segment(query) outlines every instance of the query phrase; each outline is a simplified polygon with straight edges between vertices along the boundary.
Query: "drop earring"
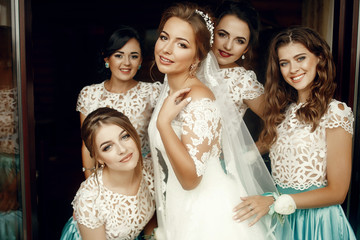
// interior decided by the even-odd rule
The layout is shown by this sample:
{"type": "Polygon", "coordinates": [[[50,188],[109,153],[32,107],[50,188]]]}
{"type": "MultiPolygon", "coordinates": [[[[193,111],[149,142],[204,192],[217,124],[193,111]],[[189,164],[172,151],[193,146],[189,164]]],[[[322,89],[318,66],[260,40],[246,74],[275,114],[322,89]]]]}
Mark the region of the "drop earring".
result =
{"type": "Polygon", "coordinates": [[[241,57],[242,61],[243,60],[245,59],[245,55],[243,54],[241,57]]]}
{"type": "Polygon", "coordinates": [[[190,69],[189,73],[190,77],[194,77],[196,74],[197,66],[198,65],[194,63],[194,65],[193,63],[190,67],[190,69]]]}
{"type": "Polygon", "coordinates": [[[105,62],[105,68],[109,68],[109,63],[107,62],[105,62]]]}
{"type": "Polygon", "coordinates": [[[141,63],[138,67],[138,70],[142,69],[141,68],[141,63]]]}

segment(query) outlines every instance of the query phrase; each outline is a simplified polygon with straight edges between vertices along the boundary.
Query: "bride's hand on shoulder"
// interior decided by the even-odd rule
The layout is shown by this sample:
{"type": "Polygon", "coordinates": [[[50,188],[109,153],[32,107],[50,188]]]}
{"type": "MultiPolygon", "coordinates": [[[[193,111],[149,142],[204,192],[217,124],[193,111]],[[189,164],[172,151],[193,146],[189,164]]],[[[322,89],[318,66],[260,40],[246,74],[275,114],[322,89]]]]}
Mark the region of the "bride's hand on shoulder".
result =
{"type": "Polygon", "coordinates": [[[186,88],[177,91],[168,96],[164,101],[164,102],[160,110],[157,121],[157,127],[162,126],[168,124],[172,123],[171,122],[187,104],[191,101],[191,97],[184,97],[190,92],[191,88],[186,88]]]}
{"type": "Polygon", "coordinates": [[[269,208],[274,202],[274,201],[273,197],[257,195],[253,196],[250,196],[241,198],[242,202],[235,207],[233,211],[234,211],[234,215],[233,217],[235,221],[242,222],[254,216],[256,217],[249,223],[249,226],[252,226],[257,222],[264,216],[269,212],[269,208]]]}

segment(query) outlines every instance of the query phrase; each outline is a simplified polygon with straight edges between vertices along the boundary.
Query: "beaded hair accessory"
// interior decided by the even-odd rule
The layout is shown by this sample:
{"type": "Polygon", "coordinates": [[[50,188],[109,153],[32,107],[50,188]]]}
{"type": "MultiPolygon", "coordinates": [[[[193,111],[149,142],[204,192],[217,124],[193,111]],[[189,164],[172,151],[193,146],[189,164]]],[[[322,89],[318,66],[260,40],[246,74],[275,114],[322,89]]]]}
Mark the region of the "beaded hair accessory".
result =
{"type": "Polygon", "coordinates": [[[204,20],[206,23],[206,25],[209,31],[211,36],[210,39],[210,44],[212,47],[214,36],[213,32],[214,28],[214,25],[210,18],[208,14],[206,14],[203,12],[197,9],[194,11],[201,16],[204,20]]]}

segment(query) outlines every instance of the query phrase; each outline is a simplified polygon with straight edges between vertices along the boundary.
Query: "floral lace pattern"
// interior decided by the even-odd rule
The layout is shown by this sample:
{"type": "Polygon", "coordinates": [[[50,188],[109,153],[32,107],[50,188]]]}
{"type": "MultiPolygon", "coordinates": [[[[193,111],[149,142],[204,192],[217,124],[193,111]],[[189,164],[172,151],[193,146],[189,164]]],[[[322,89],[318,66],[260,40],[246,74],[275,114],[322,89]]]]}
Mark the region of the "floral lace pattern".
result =
{"type": "Polygon", "coordinates": [[[353,135],[353,124],[354,118],[351,109],[343,103],[336,100],[332,100],[327,111],[321,119],[319,125],[314,132],[311,132],[312,125],[300,122],[296,117],[295,113],[302,106],[294,103],[290,105],[286,112],[284,121],[277,127],[278,134],[278,138],[275,144],[270,148],[270,154],[273,178],[278,185],[283,188],[293,188],[297,190],[305,190],[312,186],[324,186],[327,184],[326,167],[327,150],[326,139],[326,129],[340,127],[353,135]]]}
{"type": "Polygon", "coordinates": [[[182,122],[182,139],[186,146],[195,164],[198,177],[204,174],[206,167],[206,162],[209,158],[220,155],[220,145],[219,147],[221,132],[220,114],[213,101],[207,98],[203,98],[189,103],[179,115],[177,121],[182,122]]]}
{"type": "Polygon", "coordinates": [[[18,140],[17,123],[18,125],[17,108],[17,95],[16,97],[17,92],[16,87],[12,89],[4,89],[0,90],[0,103],[1,101],[0,108],[0,152],[5,153],[18,153],[19,149],[18,140]]]}
{"type": "Polygon", "coordinates": [[[153,175],[152,163],[144,163],[143,176],[138,192],[135,196],[128,196],[110,191],[104,185],[102,179],[102,169],[99,169],[97,173],[98,179],[94,173],[85,181],[81,185],[72,203],[78,223],[83,225],[89,228],[94,229],[104,225],[106,234],[106,239],[125,239],[131,240],[138,236],[146,224],[152,217],[155,210],[153,175]]]}
{"type": "Polygon", "coordinates": [[[118,110],[128,116],[131,122],[137,130],[141,140],[143,153],[147,153],[150,151],[147,130],[150,119],[158,97],[160,92],[161,84],[158,82],[152,83],[140,82],[134,87],[129,90],[125,93],[114,93],[107,91],[104,85],[105,81],[101,83],[84,87],[80,92],[77,103],[76,110],[80,112],[86,116],[93,111],[101,107],[109,107],[118,110]]]}
{"type": "Polygon", "coordinates": [[[262,84],[258,81],[255,73],[242,67],[236,67],[234,68],[229,68],[221,69],[221,73],[224,77],[225,81],[227,81],[231,97],[238,109],[242,117],[243,117],[248,107],[243,101],[246,100],[250,100],[254,99],[258,97],[264,93],[264,88],[262,84]]]}

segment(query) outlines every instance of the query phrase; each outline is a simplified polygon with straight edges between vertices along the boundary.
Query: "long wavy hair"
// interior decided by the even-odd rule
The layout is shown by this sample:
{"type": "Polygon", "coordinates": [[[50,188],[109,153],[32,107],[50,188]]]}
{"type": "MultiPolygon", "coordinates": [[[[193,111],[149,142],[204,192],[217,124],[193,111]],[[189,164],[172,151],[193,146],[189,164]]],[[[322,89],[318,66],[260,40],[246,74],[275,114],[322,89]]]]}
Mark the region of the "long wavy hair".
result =
{"type": "Polygon", "coordinates": [[[298,100],[298,95],[297,90],[290,86],[284,79],[280,71],[279,59],[278,54],[278,49],[291,43],[299,43],[306,47],[311,53],[320,59],[316,67],[317,74],[311,86],[311,90],[306,102],[302,107],[297,110],[296,115],[299,120],[312,125],[312,131],[316,130],[321,118],[327,110],[329,104],[334,94],[336,86],[334,80],[336,73],[335,67],[329,45],[321,37],[316,31],[306,27],[293,27],[279,33],[272,41],[269,48],[269,53],[265,87],[265,106],[264,113],[265,125],[263,130],[260,135],[259,139],[268,147],[272,145],[277,140],[277,127],[285,118],[285,112],[288,105],[298,100]]]}

